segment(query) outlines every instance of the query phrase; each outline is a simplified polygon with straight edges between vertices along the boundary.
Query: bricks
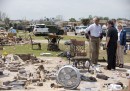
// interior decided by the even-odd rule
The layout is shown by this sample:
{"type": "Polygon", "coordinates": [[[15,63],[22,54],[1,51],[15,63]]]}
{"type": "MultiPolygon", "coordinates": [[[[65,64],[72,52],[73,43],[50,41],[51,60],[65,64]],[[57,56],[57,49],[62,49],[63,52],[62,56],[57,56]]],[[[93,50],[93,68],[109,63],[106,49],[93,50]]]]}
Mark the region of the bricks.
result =
{"type": "Polygon", "coordinates": [[[14,67],[10,68],[9,67],[9,71],[14,72],[18,72],[18,68],[12,68],[14,67]]]}
{"type": "Polygon", "coordinates": [[[43,86],[43,83],[42,82],[38,82],[37,85],[38,86],[43,86]]]}
{"type": "Polygon", "coordinates": [[[3,70],[0,70],[0,75],[3,75],[3,70]]]}

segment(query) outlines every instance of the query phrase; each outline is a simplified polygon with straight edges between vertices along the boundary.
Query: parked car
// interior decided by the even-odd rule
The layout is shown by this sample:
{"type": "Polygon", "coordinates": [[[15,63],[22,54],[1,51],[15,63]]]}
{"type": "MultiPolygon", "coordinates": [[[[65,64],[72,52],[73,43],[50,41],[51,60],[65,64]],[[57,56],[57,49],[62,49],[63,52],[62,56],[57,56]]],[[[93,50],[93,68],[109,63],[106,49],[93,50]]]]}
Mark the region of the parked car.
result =
{"type": "Polygon", "coordinates": [[[130,42],[130,27],[124,27],[124,30],[126,30],[126,42],[130,42]]]}
{"type": "Polygon", "coordinates": [[[85,34],[85,33],[87,26],[76,26],[75,29],[75,35],[80,34],[82,35],[85,34]]]}
{"type": "Polygon", "coordinates": [[[72,25],[68,25],[64,26],[64,31],[66,32],[70,32],[74,31],[74,29],[72,25]]]}
{"type": "Polygon", "coordinates": [[[31,32],[34,30],[35,25],[30,25],[26,27],[26,31],[31,32]]]}
{"type": "Polygon", "coordinates": [[[47,35],[49,33],[48,29],[45,24],[37,24],[34,26],[33,33],[35,35],[41,34],[44,35],[42,34],[47,35]]]}

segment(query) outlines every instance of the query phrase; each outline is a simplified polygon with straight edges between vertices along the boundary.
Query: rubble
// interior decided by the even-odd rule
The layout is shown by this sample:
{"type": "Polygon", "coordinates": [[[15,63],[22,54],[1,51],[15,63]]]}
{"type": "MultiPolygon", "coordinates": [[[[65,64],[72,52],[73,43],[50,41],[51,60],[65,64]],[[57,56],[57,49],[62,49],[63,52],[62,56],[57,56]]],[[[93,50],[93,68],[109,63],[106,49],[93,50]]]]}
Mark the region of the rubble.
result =
{"type": "Polygon", "coordinates": [[[3,86],[0,86],[0,90],[7,90],[20,89],[24,89],[24,87],[26,84],[26,80],[13,80],[15,81],[11,81],[3,82],[3,86]]]}
{"type": "Polygon", "coordinates": [[[40,53],[40,56],[52,56],[52,54],[50,53],[40,53]]]}
{"type": "Polygon", "coordinates": [[[100,79],[107,80],[108,80],[109,77],[103,74],[97,74],[96,77],[100,79]]]}
{"type": "Polygon", "coordinates": [[[50,86],[52,88],[63,88],[63,86],[57,85],[59,84],[51,83],[50,86]]]}
{"type": "Polygon", "coordinates": [[[30,60],[31,56],[31,54],[15,54],[18,55],[23,61],[30,60]]]}
{"type": "Polygon", "coordinates": [[[18,72],[18,68],[14,67],[12,67],[8,69],[10,70],[8,71],[13,72],[18,72]]]}
{"type": "Polygon", "coordinates": [[[12,86],[0,86],[0,90],[11,90],[12,86]]]}
{"type": "MultiPolygon", "coordinates": [[[[0,59],[0,91],[3,90],[16,90],[21,89],[24,91],[24,89],[33,88],[33,87],[35,88],[49,86],[45,84],[48,83],[50,88],[51,89],[58,88],[59,90],[62,89],[69,89],[56,83],[55,82],[57,78],[58,73],[57,72],[60,68],[67,64],[69,62],[65,62],[60,59],[61,60],[56,60],[49,58],[40,59],[35,57],[35,56],[27,54],[28,55],[22,54],[20,58],[18,55],[16,55],[10,54],[12,55],[7,55],[4,62],[3,59],[0,59]],[[7,76],[7,78],[11,77],[9,81],[9,79],[6,79],[7,76]],[[33,56],[32,58],[30,57],[33,56]]],[[[91,67],[90,71],[88,71],[85,69],[83,69],[85,71],[81,71],[82,69],[79,69],[81,74],[80,75],[81,82],[79,85],[78,90],[80,87],[80,91],[87,91],[88,89],[98,89],[98,87],[98,85],[93,85],[100,81],[107,84],[108,87],[111,83],[112,84],[120,85],[122,89],[123,88],[127,85],[121,82],[114,81],[116,80],[111,78],[114,76],[112,75],[109,80],[107,76],[105,77],[104,69],[103,70],[101,66],[94,66],[92,67],[91,67]],[[83,86],[82,82],[86,82],[84,86],[83,86]],[[116,82],[110,83],[111,80],[116,82]],[[92,74],[91,75],[91,70],[94,73],[92,74]],[[103,76],[104,76],[104,77],[100,77],[103,76]],[[102,75],[101,73],[102,71],[102,75]],[[107,82],[106,80],[107,78],[107,82]],[[88,85],[89,83],[89,87],[88,85]],[[92,84],[93,86],[91,86],[92,84]]],[[[127,80],[130,78],[126,78],[130,76],[129,71],[129,69],[127,72],[127,69],[125,73],[117,76],[120,78],[127,79],[127,80]]],[[[72,82],[76,82],[75,81],[75,78],[72,77],[72,82]],[[73,80],[74,78],[74,81],[73,80]]],[[[71,71],[69,74],[74,75],[73,71],[69,70],[71,71]]],[[[62,73],[66,75],[66,78],[69,76],[67,75],[62,71],[62,73]]],[[[63,75],[61,73],[61,81],[63,77],[62,77],[63,75]]],[[[69,80],[67,84],[71,84],[69,80]]],[[[68,69],[66,72],[68,74],[69,71],[68,69]]],[[[107,88],[106,85],[103,89],[107,88]]],[[[101,89],[100,87],[100,91],[102,91],[101,89]]],[[[115,73],[117,74],[116,70],[115,73]]],[[[113,85],[109,86],[112,87],[113,85]]],[[[88,66],[88,64],[85,65],[88,66]]],[[[95,91],[97,90],[93,90],[95,91]]],[[[105,91],[104,89],[103,91],[105,91]]]]}
{"type": "Polygon", "coordinates": [[[0,68],[4,67],[4,60],[3,62],[2,58],[0,58],[0,68]]]}
{"type": "Polygon", "coordinates": [[[81,75],[81,80],[84,81],[93,82],[97,82],[96,78],[94,77],[87,77],[83,75],[81,75]]]}
{"type": "Polygon", "coordinates": [[[0,70],[0,75],[3,75],[3,70],[0,70]]]}
{"type": "Polygon", "coordinates": [[[37,86],[43,86],[43,82],[37,82],[37,86]]]}
{"type": "Polygon", "coordinates": [[[113,90],[115,91],[124,89],[120,86],[122,85],[112,84],[111,84],[108,86],[108,90],[110,91],[114,91],[113,90]]]}

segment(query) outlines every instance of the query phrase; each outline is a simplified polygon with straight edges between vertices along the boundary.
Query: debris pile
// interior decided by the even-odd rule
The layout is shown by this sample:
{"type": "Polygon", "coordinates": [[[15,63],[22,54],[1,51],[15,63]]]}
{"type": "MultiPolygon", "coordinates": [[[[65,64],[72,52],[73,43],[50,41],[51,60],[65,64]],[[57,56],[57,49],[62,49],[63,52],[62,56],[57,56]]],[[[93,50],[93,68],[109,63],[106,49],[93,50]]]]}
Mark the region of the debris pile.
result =
{"type": "MultiPolygon", "coordinates": [[[[111,71],[111,75],[107,75],[102,68],[102,66],[100,65],[91,65],[89,71],[85,69],[78,69],[75,67],[69,64],[70,65],[65,65],[68,63],[61,60],[55,60],[54,62],[53,58],[51,59],[46,59],[48,58],[42,59],[42,60],[30,54],[20,54],[12,55],[14,54],[10,54],[6,56],[4,57],[6,58],[0,58],[0,91],[3,90],[21,90],[30,89],[30,87],[35,87],[33,88],[48,86],[52,89],[58,88],[61,89],[71,89],[80,88],[80,91],[98,91],[117,90],[121,90],[127,88],[126,84],[122,82],[121,82],[120,78],[122,78],[128,80],[130,77],[130,70],[126,70],[126,72],[120,73],[122,72],[115,71],[111,71]],[[103,84],[100,84],[101,85],[100,87],[97,83],[100,81],[102,83],[103,81],[103,84]],[[50,83],[47,85],[45,84],[50,83]],[[54,64],[55,62],[55,66],[54,64]]],[[[85,66],[88,67],[88,63],[86,62],[85,66]]]]}
{"type": "Polygon", "coordinates": [[[47,69],[46,71],[43,65],[45,61],[43,60],[41,60],[32,55],[28,54],[20,54],[16,55],[10,54],[8,55],[4,58],[4,61],[1,57],[0,62],[0,77],[11,76],[9,75],[14,75],[13,79],[8,80],[6,81],[2,81],[2,85],[0,85],[0,90],[6,90],[27,89],[29,85],[34,84],[36,85],[34,86],[43,86],[43,82],[45,82],[47,80],[55,80],[55,77],[56,71],[51,72],[51,74],[47,69]],[[8,75],[3,72],[6,71],[7,71],[8,75]],[[36,64],[38,65],[35,65],[36,64]]]}

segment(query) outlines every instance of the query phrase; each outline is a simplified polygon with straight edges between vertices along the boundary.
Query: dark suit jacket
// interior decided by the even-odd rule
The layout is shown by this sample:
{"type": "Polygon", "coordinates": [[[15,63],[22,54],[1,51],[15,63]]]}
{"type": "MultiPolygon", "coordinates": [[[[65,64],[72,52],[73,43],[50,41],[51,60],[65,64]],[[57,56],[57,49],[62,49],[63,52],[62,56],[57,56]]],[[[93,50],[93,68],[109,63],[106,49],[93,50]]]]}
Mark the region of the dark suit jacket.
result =
{"type": "Polygon", "coordinates": [[[120,45],[121,45],[125,46],[126,44],[126,31],[124,30],[122,30],[120,34],[120,45]]]}

